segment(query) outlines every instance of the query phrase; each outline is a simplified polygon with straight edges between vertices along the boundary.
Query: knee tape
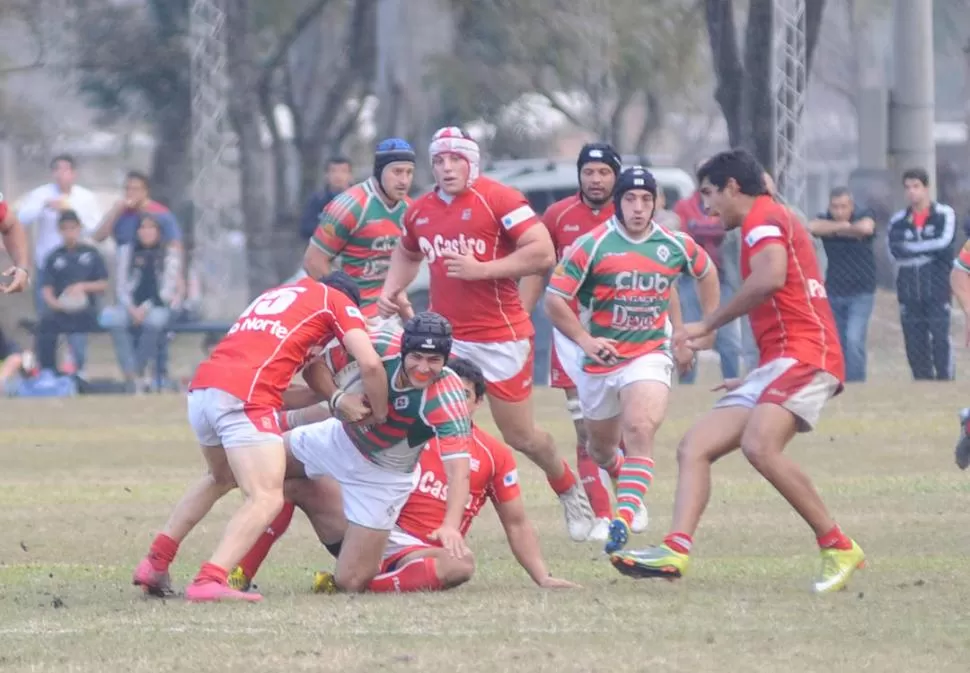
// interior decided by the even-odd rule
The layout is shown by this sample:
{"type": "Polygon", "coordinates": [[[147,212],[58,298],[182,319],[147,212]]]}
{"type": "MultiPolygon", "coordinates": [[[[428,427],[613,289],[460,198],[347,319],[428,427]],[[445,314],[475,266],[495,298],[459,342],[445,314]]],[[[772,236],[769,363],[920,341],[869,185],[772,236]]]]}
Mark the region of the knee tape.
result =
{"type": "Polygon", "coordinates": [[[583,419],[583,415],[580,403],[578,399],[567,399],[566,403],[566,407],[573,421],[578,421],[583,419]]]}

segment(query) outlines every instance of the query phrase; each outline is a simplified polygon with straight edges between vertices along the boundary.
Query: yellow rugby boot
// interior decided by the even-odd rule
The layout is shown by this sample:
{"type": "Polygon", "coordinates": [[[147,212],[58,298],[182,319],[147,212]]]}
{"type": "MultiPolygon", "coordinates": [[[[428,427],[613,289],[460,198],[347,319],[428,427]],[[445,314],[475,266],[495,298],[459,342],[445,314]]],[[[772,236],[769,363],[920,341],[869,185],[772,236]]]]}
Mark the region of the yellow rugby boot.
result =
{"type": "Polygon", "coordinates": [[[865,566],[865,555],[862,549],[853,539],[851,548],[846,550],[827,548],[820,551],[822,564],[820,573],[813,583],[813,593],[818,594],[823,594],[835,592],[846,588],[849,580],[855,571],[865,566]]]}

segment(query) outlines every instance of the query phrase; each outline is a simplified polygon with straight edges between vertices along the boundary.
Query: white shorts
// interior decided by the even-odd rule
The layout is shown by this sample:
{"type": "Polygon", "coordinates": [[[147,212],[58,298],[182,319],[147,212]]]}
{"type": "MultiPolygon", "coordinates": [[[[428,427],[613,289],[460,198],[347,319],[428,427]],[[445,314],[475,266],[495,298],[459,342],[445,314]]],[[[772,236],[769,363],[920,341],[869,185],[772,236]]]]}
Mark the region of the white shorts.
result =
{"type": "Polygon", "coordinates": [[[454,340],[452,346],[452,355],[467,359],[480,367],[484,375],[488,394],[499,400],[509,402],[521,402],[531,395],[533,384],[533,367],[534,357],[533,338],[514,341],[498,342],[474,342],[454,340]]]}
{"type": "Polygon", "coordinates": [[[386,544],[382,559],[382,563],[381,572],[387,572],[392,571],[401,558],[415,551],[434,547],[431,544],[395,526],[391,531],[386,544]]]}
{"type": "Polygon", "coordinates": [[[409,473],[396,472],[380,467],[363,456],[351,441],[339,420],[332,418],[321,422],[295,428],[288,435],[289,449],[293,456],[302,463],[308,478],[330,476],[341,485],[344,514],[348,521],[362,527],[378,530],[391,530],[419,477],[419,467],[409,473]]]}
{"type": "Polygon", "coordinates": [[[202,388],[190,391],[187,397],[188,419],[199,444],[208,447],[222,446],[227,449],[247,446],[262,445],[277,442],[282,444],[282,438],[276,410],[265,406],[251,406],[231,394],[216,388],[202,388]]]}
{"type": "Polygon", "coordinates": [[[765,403],[776,404],[786,409],[797,418],[799,432],[810,432],[818,422],[824,404],[832,397],[841,391],[842,385],[838,378],[828,372],[786,356],[770,361],[748,373],[741,386],[725,395],[715,404],[715,408],[738,406],[748,408],[765,403]]]}
{"type": "Polygon", "coordinates": [[[604,374],[592,374],[582,371],[576,380],[578,394],[584,417],[590,420],[604,420],[616,417],[621,414],[620,390],[633,383],[647,381],[655,381],[670,387],[672,378],[673,363],[669,353],[653,352],[639,357],[627,363],[620,368],[604,374]]]}

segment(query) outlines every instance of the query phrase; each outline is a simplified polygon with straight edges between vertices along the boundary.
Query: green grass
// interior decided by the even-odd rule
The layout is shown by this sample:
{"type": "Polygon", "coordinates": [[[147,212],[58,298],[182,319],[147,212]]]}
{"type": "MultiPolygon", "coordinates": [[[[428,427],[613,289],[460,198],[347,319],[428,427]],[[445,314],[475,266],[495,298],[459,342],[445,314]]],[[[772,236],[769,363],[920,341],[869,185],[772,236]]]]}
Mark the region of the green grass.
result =
{"type": "MultiPolygon", "coordinates": [[[[953,467],[955,386],[899,384],[855,387],[829,405],[817,432],[797,438],[789,451],[809,470],[841,525],[865,547],[871,562],[848,591],[819,599],[807,592],[818,559],[810,531],[738,454],[716,465],[714,494],[698,536],[692,573],[682,583],[632,581],[617,574],[595,545],[569,542],[557,503],[535,467],[522,463],[524,495],[552,572],[583,584],[577,592],[545,592],[535,588],[508,552],[495,514],[486,510],[469,535],[479,568],[469,585],[438,595],[326,597],[308,593],[312,570],[333,565],[299,514],[257,579],[266,601],[258,605],[189,605],[180,600],[146,601],[130,583],[131,571],[184,488],[204,467],[184,419],[184,400],[178,396],[4,402],[0,439],[0,670],[23,671],[530,671],[782,671],[966,671],[970,643],[970,564],[970,477],[953,467]],[[908,404],[929,409],[914,427],[908,404]]],[[[673,449],[680,435],[716,398],[699,386],[675,388],[669,420],[662,427],[655,485],[649,496],[651,526],[634,544],[656,542],[668,526],[676,471],[673,449]]],[[[239,496],[231,494],[187,540],[173,569],[175,581],[184,584],[211,550],[239,496]]],[[[538,415],[568,455],[573,445],[571,425],[556,391],[537,394],[538,415]]]]}

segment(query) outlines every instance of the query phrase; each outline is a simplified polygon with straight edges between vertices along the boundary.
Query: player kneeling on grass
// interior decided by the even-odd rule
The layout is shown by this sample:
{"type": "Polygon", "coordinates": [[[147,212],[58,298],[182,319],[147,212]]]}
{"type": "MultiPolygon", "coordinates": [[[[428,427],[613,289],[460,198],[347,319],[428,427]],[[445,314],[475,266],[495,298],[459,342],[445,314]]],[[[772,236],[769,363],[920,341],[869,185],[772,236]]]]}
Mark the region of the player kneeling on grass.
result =
{"type": "MultiPolygon", "coordinates": [[[[456,558],[431,537],[446,518],[449,486],[439,440],[435,438],[428,443],[421,453],[419,464],[420,478],[399,515],[384,552],[381,573],[368,584],[367,590],[373,592],[435,591],[456,587],[470,580],[475,569],[472,555],[456,558]]],[[[509,546],[518,561],[537,585],[544,588],[579,588],[575,584],[551,576],[543,559],[535,531],[526,514],[521,495],[515,458],[511,449],[476,425],[473,429],[473,442],[470,449],[470,496],[460,527],[461,535],[466,535],[473,521],[490,499],[505,531],[509,546]]],[[[314,493],[301,494],[294,499],[313,521],[334,521],[333,510],[340,508],[340,488],[335,482],[328,480],[314,493]]],[[[447,366],[462,379],[470,413],[474,416],[485,400],[486,384],[482,370],[469,360],[452,357],[447,366]]],[[[273,541],[282,533],[277,527],[268,532],[234,572],[231,580],[240,588],[246,588],[273,541]]],[[[328,572],[317,572],[314,579],[314,592],[329,593],[336,590],[335,574],[328,572]]],[[[334,532],[323,531],[314,522],[323,543],[333,550],[334,532]]]]}
{"type": "Polygon", "coordinates": [[[806,474],[782,452],[796,433],[813,429],[827,400],[843,390],[844,361],[835,324],[810,238],[791,211],[773,200],[766,191],[761,164],[745,149],[719,153],[698,169],[699,189],[712,214],[719,216],[727,229],[742,228],[741,269],[743,284],[732,300],[699,323],[685,324],[683,337],[693,349],[709,348],[716,329],[747,313],[760,351],[760,364],[742,380],[729,380],[721,387],[729,392],[689,430],[678,448],[679,473],[671,532],[660,547],[614,554],[610,559],[620,572],[634,577],[680,578],[686,571],[694,533],[709,498],[711,464],[739,447],[747,459],[790,503],[815,532],[822,557],[822,570],[812,586],[817,594],[842,589],[865,558],[862,549],[839,529],[806,474]]]}
{"type": "Polygon", "coordinates": [[[687,234],[667,230],[653,222],[657,185],[653,175],[643,167],[631,167],[620,174],[614,192],[615,218],[575,241],[554,273],[546,291],[545,307],[557,331],[580,347],[585,355],[576,383],[588,433],[589,453],[616,480],[617,506],[605,547],[607,554],[621,549],[628,540],[635,515],[642,506],[653,477],[654,437],[666,413],[674,361],[669,329],[668,310],[675,280],[684,272],[699,280],[698,289],[705,315],[716,307],[720,296],[717,274],[709,255],[687,234]],[[574,298],[578,299],[580,317],[569,306],[574,298]],[[622,438],[625,443],[625,458],[616,450],[622,438]]]}
{"type": "MultiPolygon", "coordinates": [[[[338,553],[334,587],[345,592],[364,591],[378,572],[388,537],[419,476],[418,461],[425,442],[436,437],[449,486],[445,518],[428,535],[459,561],[468,553],[459,529],[469,494],[469,455],[471,440],[471,423],[461,379],[445,365],[451,349],[452,335],[450,323],[437,313],[422,312],[409,319],[401,332],[383,331],[370,335],[390,381],[387,420],[369,425],[367,417],[356,423],[334,418],[293,429],[285,437],[288,459],[287,477],[315,480],[330,477],[338,483],[347,527],[338,553]]],[[[331,408],[341,409],[346,396],[361,399],[358,392],[338,390],[332,380],[331,408]]],[[[271,527],[277,536],[282,523],[278,518],[271,527]]],[[[290,492],[293,501],[300,500],[302,493],[290,492]]],[[[339,361],[342,357],[331,352],[330,361],[339,361]]]]}

